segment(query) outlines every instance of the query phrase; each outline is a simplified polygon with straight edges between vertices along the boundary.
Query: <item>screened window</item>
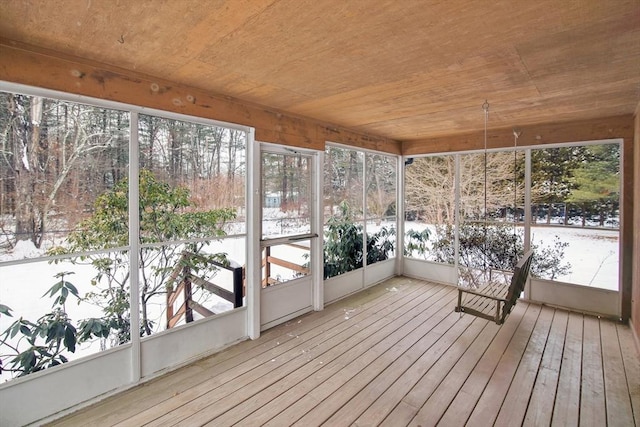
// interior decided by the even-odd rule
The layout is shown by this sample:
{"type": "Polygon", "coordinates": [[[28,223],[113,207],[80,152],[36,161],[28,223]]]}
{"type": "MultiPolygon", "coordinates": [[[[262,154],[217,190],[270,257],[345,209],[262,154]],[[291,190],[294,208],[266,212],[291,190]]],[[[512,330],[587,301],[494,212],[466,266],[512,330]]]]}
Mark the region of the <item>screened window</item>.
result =
{"type": "Polygon", "coordinates": [[[386,260],[395,256],[396,186],[396,157],[380,155],[334,146],[328,146],[325,153],[324,194],[324,278],[330,278],[363,267],[366,259],[367,265],[386,260]]]}
{"type": "Polygon", "coordinates": [[[227,234],[243,234],[245,221],[237,216],[244,214],[246,136],[244,132],[228,128],[141,114],[139,120],[140,170],[139,183],[140,223],[140,304],[141,332],[143,336],[178,325],[233,309],[241,295],[241,283],[233,283],[240,280],[234,270],[245,264],[244,246],[236,239],[226,239],[227,234]]]}
{"type": "Polygon", "coordinates": [[[599,144],[532,150],[532,220],[531,233],[532,245],[555,256],[547,269],[534,271],[539,277],[583,285],[618,290],[620,198],[620,144],[599,144]]]}
{"type": "Polygon", "coordinates": [[[128,112],[33,96],[2,92],[0,96],[0,147],[0,333],[0,357],[2,361],[2,380],[35,372],[130,340],[129,314],[129,250],[128,200],[126,192],[118,193],[128,176],[130,117],[128,112]],[[108,194],[118,194],[118,210],[106,212],[108,194]],[[100,306],[99,301],[109,300],[108,306],[100,306]]]}
{"type": "Polygon", "coordinates": [[[221,313],[243,304],[242,267],[245,263],[245,210],[246,132],[225,127],[152,116],[58,100],[3,92],[0,96],[0,147],[0,357],[2,361],[2,380],[35,372],[131,341],[132,334],[147,336],[177,325],[221,313]],[[131,132],[137,132],[139,163],[129,164],[131,132]],[[131,200],[138,200],[139,214],[134,228],[129,224],[131,200]],[[139,300],[132,302],[131,293],[132,280],[139,282],[139,300]],[[140,325],[131,325],[131,306],[139,310],[140,325]],[[131,188],[129,174],[137,174],[140,186],[131,188]],[[131,271],[132,256],[139,263],[140,271],[131,271]],[[131,129],[132,114],[137,118],[138,129],[131,129]]]}
{"type": "Polygon", "coordinates": [[[615,290],[619,290],[620,148],[619,143],[574,145],[530,150],[531,180],[527,182],[525,174],[525,149],[436,156],[412,159],[405,165],[405,256],[452,264],[458,262],[460,276],[486,271],[510,271],[524,252],[526,240],[535,253],[531,274],[538,278],[615,290]],[[455,158],[458,158],[460,182],[455,181],[455,158]],[[525,195],[530,192],[530,212],[525,204],[525,195]],[[460,218],[455,221],[456,211],[460,218]]]}
{"type": "Polygon", "coordinates": [[[454,255],[456,202],[455,193],[455,155],[445,155],[411,159],[405,162],[405,223],[404,252],[407,257],[445,263],[454,263],[454,255]]]}

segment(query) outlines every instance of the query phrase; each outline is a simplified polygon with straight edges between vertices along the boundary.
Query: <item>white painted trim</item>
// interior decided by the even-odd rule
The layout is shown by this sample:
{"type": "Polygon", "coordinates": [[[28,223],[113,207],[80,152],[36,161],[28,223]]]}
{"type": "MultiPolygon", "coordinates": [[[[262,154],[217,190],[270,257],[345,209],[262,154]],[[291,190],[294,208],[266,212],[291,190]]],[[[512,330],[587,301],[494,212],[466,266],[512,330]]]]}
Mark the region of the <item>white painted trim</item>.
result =
{"type": "Polygon", "coordinates": [[[194,361],[220,350],[228,344],[239,341],[247,337],[245,321],[247,308],[241,307],[209,317],[200,319],[191,323],[183,325],[152,335],[141,340],[141,354],[142,378],[156,376],[186,362],[194,361]]]}
{"type": "MultiPolygon", "coordinates": [[[[618,304],[620,311],[620,315],[622,315],[623,299],[622,291],[624,286],[623,280],[625,263],[623,261],[624,248],[623,241],[623,234],[627,231],[625,228],[625,197],[622,196],[625,194],[624,166],[625,168],[624,147],[624,140],[620,138],[619,151],[619,193],[618,208],[619,214],[618,237],[618,285],[619,297],[618,304]]],[[[633,294],[633,283],[631,283],[629,289],[630,292],[628,296],[629,312],[628,316],[631,317],[633,294]]],[[[628,191],[633,194],[633,184],[630,184],[628,191]]],[[[633,232],[637,235],[638,231],[632,228],[629,232],[633,232]]],[[[629,281],[633,282],[633,277],[629,277],[629,281]]],[[[633,255],[633,244],[630,250],[633,255]]],[[[636,260],[640,255],[635,254],[636,260]]],[[[633,156],[629,161],[633,162],[633,156]]],[[[634,203],[640,203],[637,199],[634,203]]],[[[633,273],[631,270],[632,266],[629,273],[633,273]]],[[[634,227],[638,227],[637,223],[634,227]]],[[[632,215],[633,217],[633,208],[632,215]]]]}
{"type": "Polygon", "coordinates": [[[245,308],[238,308],[231,311],[176,327],[145,338],[141,340],[141,355],[142,375],[140,381],[130,382],[130,364],[132,359],[133,345],[129,343],[81,358],[62,365],[25,376],[0,385],[0,425],[23,425],[46,420],[50,421],[141,383],[210,355],[246,338],[245,308]],[[65,393],[60,392],[62,384],[65,393]]]}
{"type": "MultiPolygon", "coordinates": [[[[367,173],[368,165],[368,153],[363,152],[362,157],[363,155],[362,188],[361,201],[363,209],[361,222],[363,231],[361,245],[362,249],[362,253],[363,267],[366,268],[366,264],[368,257],[367,244],[366,244],[368,236],[367,231],[367,212],[368,208],[367,203],[367,188],[368,178],[367,173]]],[[[353,151],[360,151],[358,150],[352,150],[353,151]]]]}
{"type": "MultiPolygon", "coordinates": [[[[525,195],[524,218],[524,248],[525,254],[531,247],[531,220],[532,216],[531,212],[532,196],[531,190],[532,168],[531,162],[532,158],[532,153],[531,149],[525,149],[525,195]]],[[[529,299],[530,297],[530,286],[525,286],[524,293],[524,298],[529,299]]]]}
{"type": "Polygon", "coordinates": [[[141,379],[141,361],[140,336],[137,332],[140,324],[140,310],[139,303],[140,299],[139,254],[140,237],[139,228],[139,155],[138,132],[138,116],[137,112],[131,112],[130,117],[129,171],[129,213],[129,249],[130,293],[129,297],[130,307],[130,325],[132,350],[131,355],[131,382],[135,383],[141,379]]]}
{"type": "MultiPolygon", "coordinates": [[[[606,139],[582,141],[575,141],[559,143],[532,145],[526,145],[515,147],[511,146],[509,147],[487,148],[486,152],[489,153],[502,152],[523,151],[529,149],[535,150],[536,149],[545,149],[589,145],[599,145],[617,143],[622,144],[624,139],[618,138],[612,138],[610,139],[606,139]]],[[[443,152],[423,154],[418,154],[410,156],[414,158],[431,157],[455,154],[481,154],[485,152],[484,148],[475,150],[459,151],[443,152]]]]}
{"type": "Polygon", "coordinates": [[[313,310],[320,311],[324,309],[324,287],[323,276],[324,272],[323,239],[323,215],[324,209],[323,198],[324,190],[323,186],[324,182],[324,151],[320,151],[314,156],[313,165],[313,181],[312,186],[313,190],[313,200],[312,227],[311,231],[319,236],[311,240],[312,257],[311,262],[313,281],[313,310]]]}
{"type": "MultiPolygon", "coordinates": [[[[262,248],[270,247],[289,244],[292,242],[292,238],[299,242],[309,241],[317,237],[314,233],[304,233],[306,234],[293,235],[289,235],[272,238],[265,238],[261,239],[260,243],[262,248]]],[[[313,225],[311,222],[310,224],[311,228],[313,225]]]]}
{"type": "Polygon", "coordinates": [[[373,264],[367,265],[364,271],[364,288],[370,287],[394,276],[395,272],[396,259],[391,258],[386,260],[377,262],[373,264]]]}
{"type": "Polygon", "coordinates": [[[396,243],[395,272],[398,276],[403,274],[404,263],[405,227],[405,188],[404,184],[406,156],[397,156],[397,163],[396,186],[396,243]]]}
{"type": "Polygon", "coordinates": [[[261,329],[263,330],[276,325],[301,314],[313,310],[313,304],[312,299],[313,291],[312,286],[313,282],[312,278],[308,276],[262,289],[261,294],[261,329]]]}
{"type": "Polygon", "coordinates": [[[261,153],[266,153],[288,155],[299,155],[311,157],[315,156],[323,151],[319,150],[307,149],[276,144],[277,143],[264,142],[260,142],[261,153]]]}
{"type": "MultiPolygon", "coordinates": [[[[227,234],[223,236],[214,236],[216,237],[209,236],[200,238],[171,240],[164,241],[160,242],[140,244],[140,248],[159,248],[170,245],[173,246],[182,245],[192,243],[206,243],[217,242],[227,239],[246,238],[246,233],[242,233],[238,234],[227,234]]],[[[109,250],[114,252],[114,249],[109,250]]]]}
{"type": "Polygon", "coordinates": [[[75,252],[70,254],[46,256],[40,256],[29,258],[7,261],[0,261],[0,269],[1,267],[41,262],[48,262],[54,260],[63,260],[71,258],[76,258],[90,255],[105,254],[113,252],[121,252],[129,250],[129,246],[122,246],[120,247],[107,248],[105,249],[80,252],[75,252]]]}
{"type": "Polygon", "coordinates": [[[325,304],[331,303],[364,289],[364,270],[361,268],[324,280],[324,292],[325,304]]]}
{"type": "Polygon", "coordinates": [[[460,268],[459,261],[460,221],[461,186],[461,169],[460,154],[455,154],[454,161],[454,175],[455,173],[454,181],[454,222],[454,257],[455,279],[455,283],[457,284],[459,280],[459,272],[460,268]]]}
{"type": "Polygon", "coordinates": [[[532,170],[531,159],[532,161],[532,153],[529,149],[525,151],[525,204],[524,231],[525,235],[524,240],[524,249],[526,253],[531,247],[531,222],[532,216],[531,212],[532,198],[531,188],[532,170]]]}
{"type": "MultiPolygon", "coordinates": [[[[344,144],[339,143],[330,141],[325,141],[325,146],[330,146],[338,148],[350,150],[360,152],[367,154],[383,155],[391,157],[402,157],[399,155],[383,151],[379,151],[371,149],[344,144]]],[[[414,157],[413,155],[408,157],[414,157]]]]}
{"type": "Polygon", "coordinates": [[[247,326],[247,334],[252,339],[256,339],[260,336],[261,272],[261,247],[260,242],[261,232],[260,213],[261,209],[260,192],[261,163],[260,158],[260,143],[255,140],[255,132],[252,128],[248,136],[247,151],[247,191],[246,195],[247,205],[247,252],[246,256],[247,264],[246,274],[247,326]]]}
{"type": "Polygon", "coordinates": [[[533,302],[555,306],[586,313],[599,315],[619,319],[621,312],[621,308],[619,302],[619,296],[620,292],[605,289],[541,279],[530,278],[528,285],[529,291],[529,297],[525,299],[533,302]]]}
{"type": "MultiPolygon", "coordinates": [[[[295,279],[282,284],[261,289],[260,306],[260,320],[261,330],[274,326],[311,309],[320,310],[324,307],[322,296],[322,244],[320,239],[322,222],[320,211],[320,200],[322,192],[322,183],[319,172],[321,168],[319,162],[324,152],[315,150],[300,150],[276,144],[260,142],[259,147],[258,160],[262,169],[262,157],[264,153],[288,156],[296,155],[303,156],[308,160],[310,175],[311,204],[310,233],[265,239],[261,230],[260,235],[260,247],[274,246],[280,243],[289,243],[291,238],[306,236],[310,243],[311,257],[311,275],[303,278],[295,279]]],[[[263,198],[261,193],[262,185],[260,180],[263,176],[262,172],[257,181],[256,188],[259,193],[255,214],[261,226],[261,219],[263,198]]],[[[261,275],[262,258],[257,266],[261,275]]],[[[259,278],[261,284],[263,277],[259,278]]]]}
{"type": "MultiPolygon", "coordinates": [[[[82,406],[133,386],[162,372],[173,369],[219,350],[248,336],[247,320],[252,320],[250,306],[196,322],[151,336],[143,340],[134,333],[130,343],[90,355],[68,363],[1,384],[0,389],[0,425],[24,425],[63,415],[82,406]],[[59,392],[63,384],[65,393],[59,392]]],[[[142,113],[211,126],[219,126],[247,132],[247,206],[256,201],[252,183],[255,174],[250,160],[254,145],[254,132],[252,128],[217,121],[156,110],[11,83],[0,82],[0,90],[52,98],[130,112],[129,170],[128,175],[130,185],[129,216],[129,246],[88,252],[93,253],[106,253],[116,250],[128,250],[131,275],[130,282],[130,321],[134,332],[139,324],[139,275],[134,272],[139,272],[139,173],[138,114],[142,113]]],[[[251,263],[251,245],[257,243],[259,257],[259,240],[252,218],[247,218],[247,261],[251,263]]],[[[257,308],[258,325],[254,329],[259,336],[259,292],[247,301],[257,308]]],[[[39,258],[3,263],[2,266],[50,260],[55,257],[39,258]]],[[[249,279],[248,294],[252,290],[249,279]]],[[[259,279],[260,269],[255,269],[259,279]]]]}
{"type": "Polygon", "coordinates": [[[264,331],[278,325],[288,321],[311,311],[312,311],[312,306],[307,307],[282,317],[266,323],[262,325],[262,331],[264,331]]]}
{"type": "MultiPolygon", "coordinates": [[[[110,247],[103,249],[70,253],[62,255],[39,256],[35,257],[6,261],[0,261],[0,267],[19,265],[40,262],[48,262],[54,260],[66,260],[72,258],[77,258],[92,255],[97,255],[106,254],[114,252],[121,252],[128,251],[131,246],[122,246],[118,247],[110,247]]],[[[246,233],[228,234],[224,236],[198,238],[182,240],[175,240],[152,243],[139,244],[139,248],[158,248],[170,245],[174,246],[196,242],[206,242],[206,243],[228,239],[246,238],[246,233]]]]}
{"type": "MultiPolygon", "coordinates": [[[[504,152],[523,151],[525,155],[525,198],[524,239],[525,251],[531,247],[531,237],[532,215],[531,211],[532,199],[531,190],[532,168],[532,149],[547,149],[572,146],[599,145],[604,144],[618,144],[622,148],[623,140],[619,138],[613,139],[595,140],[553,144],[544,144],[533,146],[505,147],[486,150],[489,152],[504,152]]],[[[431,269],[420,265],[420,260],[403,257],[404,270],[403,275],[430,280],[450,282],[448,278],[438,273],[434,273],[431,269]]],[[[460,181],[460,173],[459,156],[463,154],[483,153],[485,150],[475,150],[453,153],[435,153],[412,157],[434,157],[455,154],[456,158],[456,187],[460,181]]],[[[456,188],[456,199],[455,256],[456,263],[455,267],[456,273],[458,269],[459,211],[459,188],[456,188]]],[[[610,306],[610,296],[603,300],[605,315],[614,316],[621,311],[622,301],[622,295],[620,291],[617,295],[618,301],[618,308],[614,311],[610,306]]],[[[619,263],[618,282],[620,287],[622,283],[622,239],[619,239],[619,263]]],[[[577,303],[576,307],[567,304],[575,309],[597,312],[595,308],[589,305],[583,307],[577,303]]],[[[574,287],[572,292],[577,292],[579,285],[570,284],[554,281],[549,281],[560,286],[565,285],[574,287]]],[[[526,286],[524,295],[526,299],[536,300],[536,296],[530,296],[531,288],[526,286]]],[[[621,225],[623,224],[622,213],[624,209],[622,205],[624,201],[620,198],[621,225]]],[[[579,295],[574,295],[573,300],[579,303],[583,298],[579,295]]],[[[621,149],[620,169],[624,168],[624,160],[621,149]]],[[[545,297],[546,300],[541,302],[549,303],[553,300],[553,296],[545,297]]],[[[619,229],[619,235],[622,235],[623,230],[619,229]]],[[[624,190],[621,183],[621,195],[624,190]]],[[[595,289],[588,286],[587,289],[595,289]]]]}
{"type": "MultiPolygon", "coordinates": [[[[52,375],[57,372],[85,363],[91,363],[92,360],[99,359],[102,355],[106,355],[123,351],[130,351],[131,343],[129,342],[118,346],[110,348],[100,352],[87,355],[75,360],[72,360],[66,363],[54,367],[39,371],[33,373],[22,377],[15,378],[11,380],[0,383],[0,393],[12,388],[13,386],[32,381],[37,381],[39,377],[44,377],[48,375],[52,375]]],[[[0,399],[0,403],[2,403],[2,399],[0,399]]]]}
{"type": "Polygon", "coordinates": [[[405,258],[405,276],[440,283],[456,286],[458,270],[453,264],[447,264],[437,263],[430,261],[409,258],[405,258]]]}
{"type": "Polygon", "coordinates": [[[33,423],[98,396],[130,385],[131,344],[126,344],[52,368],[31,374],[26,377],[12,380],[0,388],[0,426],[15,426],[33,423]]]}

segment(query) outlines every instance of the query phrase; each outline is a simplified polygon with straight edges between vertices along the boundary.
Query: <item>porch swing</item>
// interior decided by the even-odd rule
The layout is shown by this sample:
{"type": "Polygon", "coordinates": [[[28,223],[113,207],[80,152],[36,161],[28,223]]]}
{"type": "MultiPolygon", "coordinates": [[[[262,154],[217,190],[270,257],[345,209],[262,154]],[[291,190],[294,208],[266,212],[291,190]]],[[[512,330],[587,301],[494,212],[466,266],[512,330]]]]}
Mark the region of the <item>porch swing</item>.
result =
{"type": "MultiPolygon", "coordinates": [[[[458,283],[458,297],[455,312],[465,313],[492,321],[499,325],[503,324],[515,305],[517,300],[523,291],[529,274],[534,252],[530,249],[515,264],[508,286],[506,280],[494,277],[491,267],[487,265],[487,125],[489,105],[486,100],[482,106],[485,118],[484,127],[484,246],[483,254],[484,260],[483,270],[480,275],[467,275],[466,280],[458,283]]],[[[517,179],[516,170],[517,158],[514,150],[514,234],[515,236],[517,223],[515,212],[517,205],[517,179]]],[[[517,148],[517,140],[519,133],[514,128],[514,147],[517,148]]],[[[514,245],[517,240],[514,236],[514,245]]]]}

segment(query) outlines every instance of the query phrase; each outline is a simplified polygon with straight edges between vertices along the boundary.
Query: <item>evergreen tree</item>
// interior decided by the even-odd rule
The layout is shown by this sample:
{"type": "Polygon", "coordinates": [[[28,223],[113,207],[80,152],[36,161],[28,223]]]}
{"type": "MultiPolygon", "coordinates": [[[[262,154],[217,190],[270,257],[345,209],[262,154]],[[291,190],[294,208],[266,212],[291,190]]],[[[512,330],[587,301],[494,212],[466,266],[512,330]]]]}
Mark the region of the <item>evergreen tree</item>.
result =
{"type": "Polygon", "coordinates": [[[587,212],[598,213],[600,227],[604,225],[605,219],[617,209],[619,202],[620,186],[619,163],[619,145],[615,144],[586,146],[585,159],[575,168],[570,183],[573,188],[566,201],[578,204],[583,208],[582,224],[584,227],[587,212]]]}
{"type": "MultiPolygon", "coordinates": [[[[532,199],[535,211],[533,216],[534,222],[537,218],[537,210],[540,205],[546,206],[546,222],[550,223],[553,212],[552,205],[558,203],[564,203],[574,187],[572,180],[574,171],[585,158],[585,149],[581,146],[533,150],[531,162],[532,166],[532,199]]],[[[566,223],[567,215],[564,217],[566,223]]]]}

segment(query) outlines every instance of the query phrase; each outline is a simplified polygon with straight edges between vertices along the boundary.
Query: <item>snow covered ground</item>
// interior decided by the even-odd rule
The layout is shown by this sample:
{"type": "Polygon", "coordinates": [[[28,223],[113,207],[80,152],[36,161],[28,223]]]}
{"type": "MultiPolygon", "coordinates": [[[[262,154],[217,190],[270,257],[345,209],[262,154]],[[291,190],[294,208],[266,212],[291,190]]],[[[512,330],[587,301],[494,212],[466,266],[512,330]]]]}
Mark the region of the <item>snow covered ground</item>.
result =
{"type": "MultiPolygon", "coordinates": [[[[569,244],[564,250],[564,262],[568,262],[571,266],[569,273],[555,279],[563,282],[614,290],[618,290],[619,246],[619,234],[618,230],[537,225],[531,227],[532,237],[532,244],[537,245],[540,249],[553,245],[556,235],[561,241],[569,244]]],[[[405,222],[405,231],[412,229],[418,231],[434,227],[418,222],[405,222]]]]}
{"type": "Polygon", "coordinates": [[[532,228],[532,242],[542,247],[546,246],[553,242],[554,236],[559,236],[560,240],[569,244],[565,250],[565,260],[571,264],[571,273],[556,279],[560,281],[613,290],[618,290],[619,262],[619,232],[615,230],[537,226],[532,228]]]}
{"type": "MultiPolygon", "coordinates": [[[[557,279],[565,282],[616,290],[618,289],[618,270],[619,232],[614,230],[587,229],[559,227],[537,226],[532,228],[532,240],[541,246],[550,245],[556,235],[569,244],[565,251],[565,260],[571,264],[571,273],[557,279]]],[[[73,271],[66,279],[78,287],[81,295],[93,289],[89,281],[95,273],[90,266],[76,265],[66,262],[51,264],[45,261],[27,263],[0,266],[0,303],[12,308],[14,317],[0,316],[0,333],[19,317],[35,321],[50,309],[52,301],[42,295],[58,280],[54,276],[60,272],[73,271]]],[[[229,258],[240,264],[245,264],[245,250],[244,237],[213,243],[210,250],[228,253],[229,258]]],[[[78,304],[71,298],[66,305],[67,312],[73,321],[102,315],[100,308],[86,303],[78,304]]],[[[19,242],[12,252],[1,256],[0,262],[30,258],[45,253],[27,242],[19,242]]],[[[157,320],[159,325],[163,325],[164,313],[164,297],[160,296],[150,304],[153,318],[157,320]]],[[[69,359],[73,359],[101,350],[98,343],[84,345],[69,359]]],[[[231,305],[224,300],[210,301],[217,311],[232,309],[231,305]]],[[[423,224],[408,222],[405,229],[420,230],[427,226],[423,224]]],[[[376,231],[380,226],[392,227],[393,223],[383,223],[379,226],[367,225],[368,232],[376,231]]],[[[278,230],[270,230],[274,234],[279,235],[283,231],[278,224],[278,230]]],[[[5,374],[0,379],[4,380],[9,377],[5,374]]],[[[6,350],[0,349],[0,355],[6,350]]]]}
{"type": "MultiPolygon", "coordinates": [[[[95,275],[95,271],[91,266],[75,264],[67,261],[54,264],[47,261],[36,261],[27,263],[0,266],[0,303],[11,308],[13,317],[0,316],[0,333],[4,332],[12,323],[21,317],[32,322],[51,310],[52,301],[48,296],[44,296],[48,289],[60,280],[55,275],[64,272],[74,272],[65,276],[65,280],[75,285],[81,296],[96,289],[91,284],[91,280],[95,275]]],[[[207,250],[214,253],[221,252],[227,253],[229,259],[240,265],[245,264],[245,250],[244,237],[212,242],[207,250]]],[[[74,297],[70,296],[64,308],[73,324],[83,319],[103,316],[101,308],[86,302],[79,303],[74,297]]],[[[13,261],[32,258],[44,255],[45,250],[35,248],[31,242],[20,241],[11,252],[1,256],[0,261],[13,261]]],[[[149,318],[156,324],[155,333],[164,330],[166,311],[165,295],[157,295],[148,302],[149,318]]],[[[198,300],[206,307],[217,313],[233,310],[233,304],[207,292],[206,301],[198,300]]],[[[71,360],[100,351],[100,341],[81,344],[74,354],[65,354],[71,360]]],[[[224,285],[228,290],[233,291],[232,283],[222,283],[230,275],[225,271],[218,273],[223,279],[214,281],[219,285],[224,285]]],[[[0,375],[0,382],[11,377],[6,372],[0,375]]],[[[0,356],[7,353],[6,347],[0,346],[0,356]]],[[[8,341],[15,345],[19,335],[8,341]]],[[[8,368],[8,361],[4,360],[3,364],[8,368]]],[[[26,342],[20,347],[25,350],[26,342]]],[[[195,313],[196,320],[199,315],[195,313]]]]}

